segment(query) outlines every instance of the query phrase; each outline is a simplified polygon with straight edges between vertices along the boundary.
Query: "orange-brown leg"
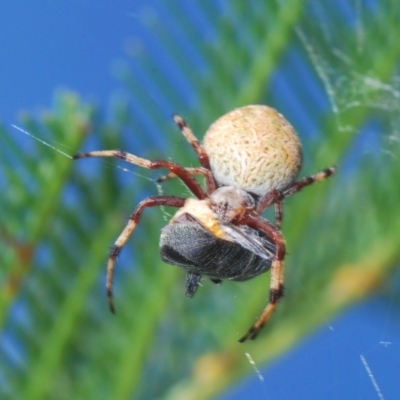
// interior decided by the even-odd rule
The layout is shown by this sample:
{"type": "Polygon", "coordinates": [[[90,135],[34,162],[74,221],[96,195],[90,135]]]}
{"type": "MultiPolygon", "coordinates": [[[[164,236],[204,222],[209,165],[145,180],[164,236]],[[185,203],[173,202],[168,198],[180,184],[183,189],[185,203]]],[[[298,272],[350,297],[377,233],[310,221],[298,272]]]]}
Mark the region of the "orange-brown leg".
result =
{"type": "MultiPolygon", "coordinates": [[[[207,183],[207,179],[213,179],[211,171],[201,167],[195,168],[197,167],[185,167],[185,170],[188,172],[192,175],[201,175],[205,177],[207,183]]],[[[169,173],[164,175],[163,175],[157,179],[157,183],[161,183],[170,179],[177,178],[177,175],[173,173],[169,173]]],[[[211,193],[206,192],[209,194],[211,193]]]]}
{"type": "Polygon", "coordinates": [[[115,310],[113,300],[113,278],[115,267],[115,262],[123,247],[138,225],[141,215],[146,207],[163,206],[182,207],[187,199],[173,196],[153,196],[141,201],[130,217],[128,222],[121,234],[120,234],[110,252],[107,268],[107,274],[106,285],[109,308],[114,314],[115,310]]]}
{"type": "Polygon", "coordinates": [[[332,175],[336,172],[336,166],[332,166],[321,171],[314,175],[306,177],[292,184],[287,188],[282,191],[282,198],[285,198],[299,191],[303,188],[317,182],[324,180],[332,175]]]}
{"type": "Polygon", "coordinates": [[[271,275],[269,296],[269,300],[267,305],[264,309],[261,314],[245,335],[238,342],[243,342],[250,338],[254,340],[273,313],[280,299],[283,295],[284,289],[284,267],[285,245],[283,237],[280,231],[268,221],[260,218],[256,218],[248,216],[244,221],[245,224],[260,231],[265,232],[273,241],[276,247],[275,254],[271,268],[271,275]]]}
{"type": "Polygon", "coordinates": [[[303,178],[300,180],[293,183],[288,187],[282,191],[275,190],[269,191],[266,195],[262,197],[258,203],[256,211],[259,215],[268,207],[273,204],[275,205],[275,226],[279,228],[281,227],[283,215],[282,205],[282,201],[287,197],[299,191],[305,187],[317,182],[321,181],[329,177],[336,172],[336,168],[334,165],[333,167],[327,168],[321,171],[314,175],[303,178]]]}
{"type": "Polygon", "coordinates": [[[73,159],[77,159],[93,157],[112,157],[122,159],[130,163],[149,169],[154,169],[165,168],[167,169],[181,179],[198,199],[204,199],[207,197],[200,185],[185,168],[175,163],[169,161],[163,160],[152,161],[142,158],[136,156],[126,152],[118,150],[103,150],[101,151],[93,151],[84,153],[80,153],[73,156],[73,159]]]}
{"type": "MultiPolygon", "coordinates": [[[[173,117],[175,122],[189,143],[193,148],[197,155],[200,163],[202,167],[211,172],[210,162],[207,154],[197,138],[184,119],[179,116],[175,114],[173,117]]],[[[217,186],[212,174],[205,174],[207,190],[207,192],[209,195],[216,190],[217,186]]]]}

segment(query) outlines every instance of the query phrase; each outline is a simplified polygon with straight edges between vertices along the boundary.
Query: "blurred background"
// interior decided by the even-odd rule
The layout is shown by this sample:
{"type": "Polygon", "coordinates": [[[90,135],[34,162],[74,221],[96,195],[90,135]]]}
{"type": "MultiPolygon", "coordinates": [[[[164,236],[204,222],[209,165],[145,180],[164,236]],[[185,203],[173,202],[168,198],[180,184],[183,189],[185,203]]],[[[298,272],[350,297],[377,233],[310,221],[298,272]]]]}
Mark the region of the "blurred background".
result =
{"type": "Polygon", "coordinates": [[[3,1],[0,19],[0,384],[0,399],[244,399],[391,399],[398,398],[400,361],[399,273],[400,243],[400,138],[399,3],[394,0],[369,0],[193,1],[47,1],[25,2],[3,1]],[[148,195],[162,193],[190,196],[179,182],[154,183],[163,171],[150,171],[109,159],[91,159],[74,162],[67,156],[80,151],[118,148],[151,159],[168,158],[186,166],[197,166],[196,156],[172,121],[172,113],[183,115],[200,139],[213,120],[236,107],[261,103],[276,107],[297,129],[304,148],[303,177],[336,163],[339,172],[327,181],[310,187],[286,201],[283,231],[287,242],[285,295],[272,319],[257,340],[241,344],[237,342],[261,311],[268,296],[269,272],[246,283],[225,282],[218,286],[205,280],[193,299],[185,298],[184,271],[161,262],[158,253],[159,232],[175,210],[156,208],[145,211],[140,224],[118,260],[115,283],[116,316],[109,314],[104,288],[107,254],[137,203],[148,195]],[[12,127],[13,123],[66,154],[66,156],[12,127]]]}

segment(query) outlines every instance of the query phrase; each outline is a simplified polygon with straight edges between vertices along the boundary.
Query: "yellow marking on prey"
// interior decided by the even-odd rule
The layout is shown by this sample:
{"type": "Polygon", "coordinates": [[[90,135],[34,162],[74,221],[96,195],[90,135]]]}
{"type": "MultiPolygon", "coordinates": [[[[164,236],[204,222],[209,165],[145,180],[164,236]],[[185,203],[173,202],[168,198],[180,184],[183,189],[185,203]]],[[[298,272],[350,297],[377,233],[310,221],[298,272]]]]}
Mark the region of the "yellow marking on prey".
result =
{"type": "Polygon", "coordinates": [[[173,219],[173,220],[178,218],[184,214],[189,214],[195,218],[208,230],[215,236],[218,238],[230,241],[232,241],[230,237],[221,227],[216,214],[210,208],[208,199],[200,200],[190,198],[186,200],[186,201],[183,207],[178,210],[173,219]]]}

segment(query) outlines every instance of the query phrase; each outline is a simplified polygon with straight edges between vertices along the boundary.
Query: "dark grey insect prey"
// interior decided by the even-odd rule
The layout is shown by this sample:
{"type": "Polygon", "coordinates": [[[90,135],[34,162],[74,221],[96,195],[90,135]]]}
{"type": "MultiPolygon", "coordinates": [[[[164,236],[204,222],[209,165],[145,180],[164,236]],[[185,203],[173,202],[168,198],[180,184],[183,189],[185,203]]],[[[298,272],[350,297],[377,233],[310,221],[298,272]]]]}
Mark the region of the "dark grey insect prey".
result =
{"type": "Polygon", "coordinates": [[[164,261],[170,264],[185,268],[187,272],[186,281],[186,293],[188,297],[192,297],[203,275],[207,276],[215,283],[219,283],[223,280],[245,281],[266,271],[270,268],[275,252],[275,245],[266,235],[247,226],[236,226],[232,224],[226,224],[224,228],[231,233],[231,241],[217,238],[190,214],[186,214],[185,219],[180,220],[179,223],[169,224],[161,230],[160,249],[161,256],[164,261]]]}

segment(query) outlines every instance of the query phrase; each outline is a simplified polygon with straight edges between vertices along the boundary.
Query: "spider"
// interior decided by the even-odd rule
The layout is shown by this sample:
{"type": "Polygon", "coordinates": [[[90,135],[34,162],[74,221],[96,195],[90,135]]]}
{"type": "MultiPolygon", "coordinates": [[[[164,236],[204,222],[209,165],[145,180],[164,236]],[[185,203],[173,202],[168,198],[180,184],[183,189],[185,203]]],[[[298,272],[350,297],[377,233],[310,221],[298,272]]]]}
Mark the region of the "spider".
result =
{"type": "Polygon", "coordinates": [[[151,196],[141,201],[131,215],[127,224],[113,246],[108,259],[106,284],[109,308],[115,313],[113,301],[113,278],[116,260],[121,250],[139,223],[143,211],[148,207],[169,206],[179,209],[161,232],[160,245],[161,258],[168,263],[186,269],[186,296],[193,297],[203,275],[218,283],[224,280],[244,281],[271,269],[269,296],[267,304],[255,322],[239,341],[254,339],[271,316],[283,294],[285,243],[280,229],[283,217],[282,201],[287,197],[314,183],[325,179],[335,173],[336,167],[327,168],[316,174],[296,181],[302,162],[301,144],[294,129],[277,110],[264,105],[249,105],[234,110],[222,116],[210,126],[201,144],[183,119],[176,114],[173,118],[184,136],[196,153],[201,166],[196,168],[185,168],[173,162],[164,160],[151,161],[120,150],[92,151],[75,155],[74,160],[89,157],[115,157],[144,168],[153,169],[166,168],[169,172],[158,180],[163,181],[177,176],[196,198],[186,198],[169,195],[151,196]],[[265,209],[273,205],[275,209],[275,224],[261,216],[265,209]],[[204,177],[205,189],[195,179],[196,174],[204,177]]]}

